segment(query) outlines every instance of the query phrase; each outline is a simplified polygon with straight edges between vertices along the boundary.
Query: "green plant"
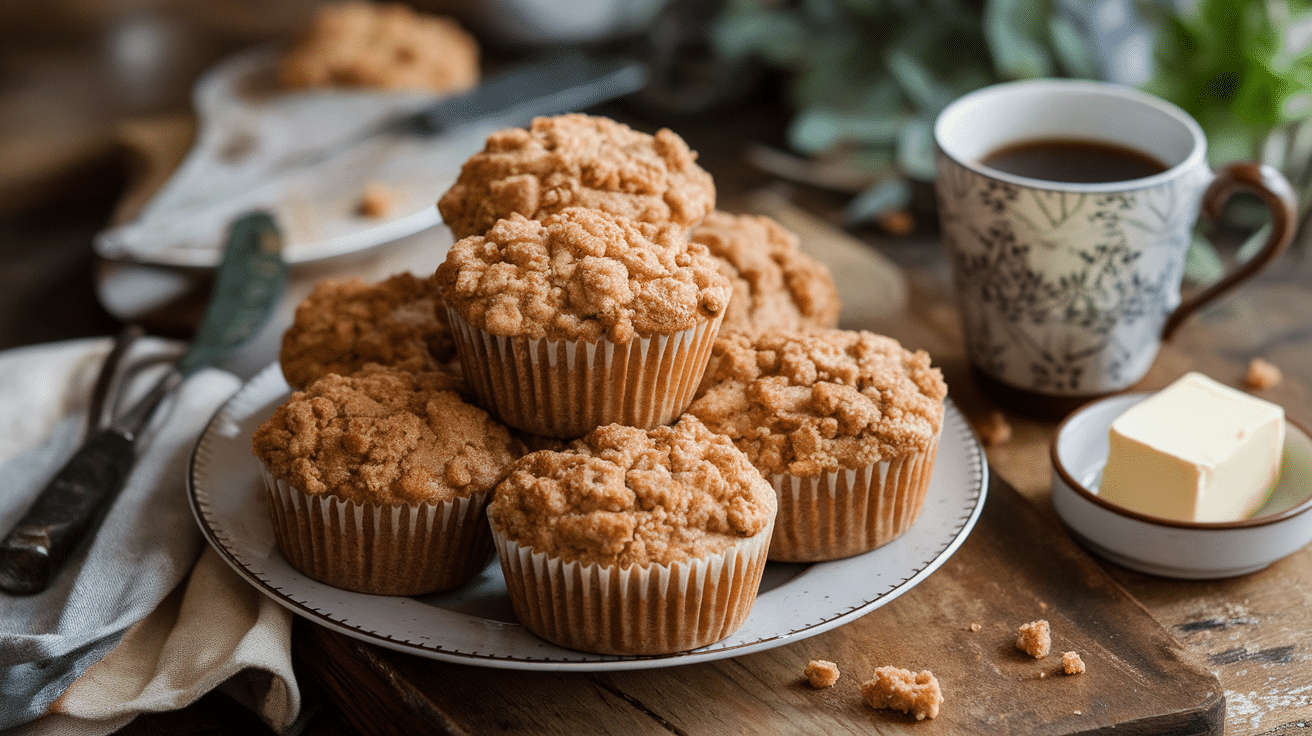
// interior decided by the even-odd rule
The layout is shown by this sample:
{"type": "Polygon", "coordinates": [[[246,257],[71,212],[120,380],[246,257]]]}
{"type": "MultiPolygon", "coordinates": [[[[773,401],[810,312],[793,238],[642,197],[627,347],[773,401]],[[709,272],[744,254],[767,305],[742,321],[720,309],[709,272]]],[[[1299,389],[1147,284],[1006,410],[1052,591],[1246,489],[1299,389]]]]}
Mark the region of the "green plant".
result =
{"type": "MultiPolygon", "coordinates": [[[[796,111],[788,130],[788,146],[797,154],[865,172],[871,184],[853,197],[846,211],[851,222],[861,222],[907,206],[911,198],[911,180],[930,181],[934,176],[932,122],[944,105],[961,94],[997,81],[1048,76],[1098,77],[1090,43],[1062,10],[1062,0],[931,0],[728,0],[713,29],[712,38],[719,52],[728,56],[750,55],[788,71],[788,95],[796,111]]],[[[1207,133],[1213,162],[1258,159],[1283,171],[1300,194],[1302,223],[1312,216],[1312,0],[1141,0],[1138,12],[1156,33],[1156,74],[1142,87],[1176,103],[1196,117],[1207,133]]],[[[1231,207],[1230,220],[1257,229],[1237,253],[1242,261],[1266,240],[1265,214],[1259,203],[1242,201],[1231,207]]],[[[1190,280],[1205,282],[1218,278],[1224,266],[1214,248],[1199,234],[1185,269],[1190,280]]],[[[1300,246],[1307,249],[1312,227],[1299,227],[1300,246]]]]}
{"type": "Polygon", "coordinates": [[[792,151],[806,156],[840,158],[849,166],[869,172],[874,183],[853,198],[847,212],[854,223],[906,206],[911,196],[910,180],[931,181],[934,175],[932,124],[940,109],[958,96],[991,83],[1011,79],[1048,76],[1094,76],[1093,58],[1080,34],[1050,0],[992,0],[979,7],[956,0],[801,0],[793,3],[770,0],[730,0],[714,26],[712,39],[721,54],[732,57],[748,54],[789,71],[788,95],[796,110],[787,134],[792,151]]]}
{"type": "MultiPolygon", "coordinates": [[[[1214,165],[1235,160],[1260,160],[1277,168],[1289,178],[1300,198],[1301,219],[1305,224],[1312,209],[1312,91],[1312,3],[1305,0],[1199,0],[1191,10],[1183,13],[1146,4],[1144,10],[1160,29],[1157,51],[1157,73],[1143,88],[1180,105],[1198,120],[1209,139],[1209,156],[1214,165]]],[[[1191,256],[1191,274],[1203,282],[1220,276],[1221,262],[1207,242],[1197,238],[1191,256]]],[[[1251,201],[1231,208],[1230,218],[1239,224],[1257,228],[1266,218],[1261,205],[1251,201]]],[[[1265,242],[1268,230],[1260,227],[1239,250],[1237,257],[1243,261],[1265,242]]],[[[1300,228],[1301,242],[1310,237],[1306,226],[1300,228]]]]}

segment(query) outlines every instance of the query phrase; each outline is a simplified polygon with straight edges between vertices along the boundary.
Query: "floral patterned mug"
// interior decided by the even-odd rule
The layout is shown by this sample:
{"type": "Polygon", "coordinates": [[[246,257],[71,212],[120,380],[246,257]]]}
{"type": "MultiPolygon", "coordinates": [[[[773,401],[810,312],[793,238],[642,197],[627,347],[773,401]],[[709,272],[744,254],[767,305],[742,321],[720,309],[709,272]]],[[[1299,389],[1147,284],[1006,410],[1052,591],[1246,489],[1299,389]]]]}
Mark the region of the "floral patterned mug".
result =
{"type": "Polygon", "coordinates": [[[936,121],[937,167],[936,189],[944,242],[950,257],[970,364],[982,389],[1004,407],[1033,416],[1058,419],[1089,399],[1131,387],[1148,371],[1160,347],[1190,314],[1255,274],[1288,247],[1295,227],[1297,202],[1291,186],[1274,168],[1253,163],[1231,164],[1213,173],[1206,160],[1206,140],[1200,126],[1178,106],[1132,88],[1088,80],[1045,79],[999,84],[967,94],[944,109],[936,121]],[[1210,217],[1217,217],[1228,199],[1240,190],[1257,193],[1271,213],[1271,234],[1261,253],[1181,304],[1181,287],[1186,253],[1200,208],[1210,217]],[[1005,173],[980,162],[991,153],[1025,141],[1088,141],[1138,150],[1161,162],[1166,170],[1140,179],[1102,183],[1056,182],[1005,173]]]}

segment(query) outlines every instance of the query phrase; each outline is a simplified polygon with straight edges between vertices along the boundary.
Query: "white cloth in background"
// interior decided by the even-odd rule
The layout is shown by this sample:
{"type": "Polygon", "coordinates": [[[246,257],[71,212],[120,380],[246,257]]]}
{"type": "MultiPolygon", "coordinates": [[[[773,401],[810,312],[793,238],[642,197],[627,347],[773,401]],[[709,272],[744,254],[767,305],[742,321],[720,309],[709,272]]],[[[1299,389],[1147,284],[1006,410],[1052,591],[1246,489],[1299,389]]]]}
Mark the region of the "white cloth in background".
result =
{"type": "MultiPolygon", "coordinates": [[[[138,445],[138,462],[91,543],[79,546],[49,589],[32,597],[0,594],[0,728],[7,734],[73,733],[104,734],[123,726],[140,712],[180,709],[219,686],[255,711],[278,732],[293,723],[301,705],[291,662],[291,614],[244,582],[205,545],[187,504],[185,479],[192,448],[214,411],[241,385],[237,376],[211,368],[193,375],[159,410],[138,445]]],[[[44,484],[81,442],[89,390],[111,341],[92,338],[0,352],[0,535],[14,525],[44,484]]],[[[126,364],[177,354],[177,344],[149,338],[138,343],[126,364]]],[[[159,372],[145,370],[128,397],[141,393],[159,372]]]]}

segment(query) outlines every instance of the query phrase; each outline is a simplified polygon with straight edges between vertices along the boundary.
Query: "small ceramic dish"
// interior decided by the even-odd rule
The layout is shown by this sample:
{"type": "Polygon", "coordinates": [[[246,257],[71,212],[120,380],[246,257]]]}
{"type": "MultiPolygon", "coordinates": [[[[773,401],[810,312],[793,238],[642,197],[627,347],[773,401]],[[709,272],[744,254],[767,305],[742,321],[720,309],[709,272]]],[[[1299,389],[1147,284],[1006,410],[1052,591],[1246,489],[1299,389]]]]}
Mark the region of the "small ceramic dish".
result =
{"type": "Polygon", "coordinates": [[[1288,419],[1281,473],[1277,485],[1267,502],[1249,518],[1232,522],[1186,522],[1143,514],[1109,503],[1096,494],[1109,449],[1108,431],[1113,420],[1150,393],[1116,395],[1086,405],[1061,423],[1051,445],[1053,487],[1052,498],[1056,511],[1073,534],[1085,546],[1114,563],[1138,571],[1171,578],[1198,579],[1224,578],[1257,571],[1305,546],[1312,538],[1312,438],[1305,429],[1288,419]]]}

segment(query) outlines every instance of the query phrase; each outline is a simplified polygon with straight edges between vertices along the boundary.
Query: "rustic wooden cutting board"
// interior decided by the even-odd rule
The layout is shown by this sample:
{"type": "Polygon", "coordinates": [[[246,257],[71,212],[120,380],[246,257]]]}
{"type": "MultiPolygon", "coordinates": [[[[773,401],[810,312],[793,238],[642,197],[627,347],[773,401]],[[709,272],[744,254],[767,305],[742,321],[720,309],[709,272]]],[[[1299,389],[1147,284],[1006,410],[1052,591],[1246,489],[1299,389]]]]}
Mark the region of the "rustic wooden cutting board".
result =
{"type": "Polygon", "coordinates": [[[785,733],[1048,734],[1221,734],[1226,704],[1218,680],[1068,537],[994,473],[987,501],[975,530],[953,558],[916,588],[853,623],[802,641],[738,658],[665,669],[598,673],[518,672],[436,662],[372,646],[299,620],[294,644],[297,656],[336,702],[346,720],[365,734],[425,733],[458,734],[781,734],[785,733]],[[881,664],[935,672],[946,698],[937,719],[919,722],[898,712],[870,709],[860,698],[858,686],[881,664]],[[1053,628],[1053,654],[1036,661],[1013,646],[1018,625],[1045,617],[1053,628]],[[801,675],[810,659],[835,660],[844,674],[834,687],[814,691],[801,675]],[[1061,671],[1060,654],[1076,650],[1087,666],[1086,674],[1067,676],[1061,671]]]}
{"type": "MultiPolygon", "coordinates": [[[[934,574],[900,598],[841,628],[773,650],[709,663],[643,671],[577,674],[508,671],[437,662],[376,647],[297,619],[293,642],[301,676],[314,679],[352,726],[365,734],[715,734],[867,733],[966,734],[1222,734],[1226,704],[1219,680],[1055,524],[994,473],[983,515],[962,548],[934,574]],[[934,671],[946,698],[938,718],[920,723],[898,712],[871,710],[859,697],[859,685],[881,664],[934,671]],[[1013,647],[1017,626],[1042,617],[1052,624],[1054,654],[1037,661],[1013,647]],[[801,674],[810,659],[835,660],[844,673],[835,687],[813,691],[801,674]],[[1061,673],[1060,652],[1076,650],[1087,665],[1087,673],[1070,677],[1061,673]]],[[[931,343],[934,333],[904,318],[909,286],[896,266],[769,192],[758,192],[729,208],[770,214],[804,236],[805,249],[835,268],[845,298],[844,327],[877,330],[932,351],[940,363],[952,364],[960,345],[931,343]],[[870,292],[882,295],[878,300],[857,298],[870,292]]],[[[137,195],[125,198],[124,217],[161,179],[143,175],[137,195]]],[[[146,156],[144,170],[170,171],[176,159],[146,156]]],[[[135,142],[145,150],[171,139],[154,132],[135,142]]]]}

